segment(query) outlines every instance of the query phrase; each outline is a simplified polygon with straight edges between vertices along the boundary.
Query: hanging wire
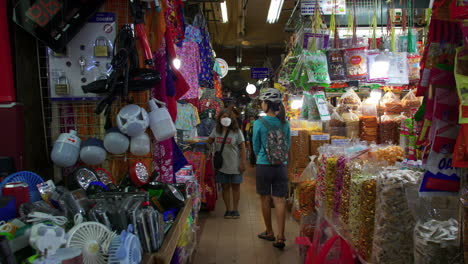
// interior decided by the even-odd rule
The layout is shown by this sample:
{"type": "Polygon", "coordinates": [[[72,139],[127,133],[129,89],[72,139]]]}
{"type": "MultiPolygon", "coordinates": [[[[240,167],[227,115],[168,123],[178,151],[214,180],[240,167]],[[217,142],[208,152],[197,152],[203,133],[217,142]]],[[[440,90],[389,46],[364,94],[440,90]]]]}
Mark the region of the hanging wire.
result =
{"type": "Polygon", "coordinates": [[[377,26],[377,4],[378,4],[377,0],[374,0],[375,4],[374,5],[374,12],[371,23],[372,33],[371,49],[377,49],[377,39],[376,41],[377,35],[376,36],[377,26]]]}
{"type": "Polygon", "coordinates": [[[413,21],[413,17],[414,13],[413,6],[413,0],[407,0],[407,8],[410,13],[408,17],[408,27],[407,44],[408,42],[407,49],[408,53],[415,53],[416,51],[414,46],[412,45],[414,37],[415,37],[413,34],[413,26],[414,28],[413,21]]]}
{"type": "Polygon", "coordinates": [[[315,38],[316,38],[321,31],[322,27],[322,18],[321,16],[319,3],[320,2],[316,1],[316,5],[315,7],[313,16],[311,17],[312,21],[312,32],[314,37],[312,42],[310,50],[313,51],[317,51],[317,42],[315,38]]]}
{"type": "Polygon", "coordinates": [[[353,0],[353,25],[352,29],[353,33],[352,38],[352,45],[355,46],[357,45],[357,28],[356,11],[357,1],[355,0],[353,0]]]}

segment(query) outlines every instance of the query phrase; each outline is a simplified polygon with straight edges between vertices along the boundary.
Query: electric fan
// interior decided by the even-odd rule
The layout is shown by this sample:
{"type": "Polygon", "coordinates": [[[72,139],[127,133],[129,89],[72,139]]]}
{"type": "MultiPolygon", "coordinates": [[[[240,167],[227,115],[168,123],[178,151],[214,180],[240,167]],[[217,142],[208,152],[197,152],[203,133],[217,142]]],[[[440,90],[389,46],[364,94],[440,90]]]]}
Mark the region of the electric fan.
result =
{"type": "Polygon", "coordinates": [[[115,233],[110,231],[107,227],[97,222],[85,222],[75,226],[68,232],[69,238],[67,242],[67,247],[74,248],[78,248],[82,249],[83,253],[83,264],[103,264],[107,263],[108,254],[107,254],[109,246],[112,240],[116,235],[115,233]]]}
{"type": "Polygon", "coordinates": [[[37,187],[37,185],[45,181],[38,175],[32,172],[26,171],[21,171],[13,174],[7,177],[1,182],[0,183],[0,197],[2,194],[2,189],[7,183],[14,182],[24,182],[28,184],[29,191],[30,195],[30,202],[34,202],[42,200],[42,199],[37,187]]]}
{"type": "Polygon", "coordinates": [[[131,233],[133,228],[131,224],[126,232],[124,229],[121,234],[113,239],[110,245],[109,250],[109,257],[108,264],[137,264],[141,263],[142,257],[142,250],[140,242],[137,236],[131,233]]]}

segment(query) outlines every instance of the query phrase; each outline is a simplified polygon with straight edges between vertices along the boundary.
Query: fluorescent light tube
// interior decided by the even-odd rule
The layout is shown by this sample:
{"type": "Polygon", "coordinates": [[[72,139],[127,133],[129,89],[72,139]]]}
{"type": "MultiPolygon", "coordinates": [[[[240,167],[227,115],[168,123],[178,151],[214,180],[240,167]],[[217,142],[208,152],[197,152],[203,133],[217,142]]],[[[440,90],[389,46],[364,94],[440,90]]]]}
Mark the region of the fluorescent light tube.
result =
{"type": "Polygon", "coordinates": [[[228,21],[228,17],[227,6],[226,1],[220,3],[221,8],[222,20],[223,23],[227,23],[228,21]]]}
{"type": "Polygon", "coordinates": [[[268,23],[272,24],[277,22],[279,19],[279,18],[282,8],[284,0],[271,0],[267,19],[267,23],[268,23]]]}

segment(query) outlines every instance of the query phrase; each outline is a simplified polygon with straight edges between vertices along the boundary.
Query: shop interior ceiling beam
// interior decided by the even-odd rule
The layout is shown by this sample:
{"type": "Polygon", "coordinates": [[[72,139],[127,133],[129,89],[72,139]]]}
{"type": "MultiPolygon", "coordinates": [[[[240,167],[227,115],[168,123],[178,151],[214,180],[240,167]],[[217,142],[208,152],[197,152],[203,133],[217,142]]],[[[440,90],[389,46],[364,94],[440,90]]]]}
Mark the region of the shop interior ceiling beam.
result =
{"type": "Polygon", "coordinates": [[[244,37],[246,32],[246,24],[247,8],[248,0],[244,0],[240,1],[237,1],[238,6],[237,7],[239,11],[239,16],[237,22],[237,37],[240,39],[244,37]]]}

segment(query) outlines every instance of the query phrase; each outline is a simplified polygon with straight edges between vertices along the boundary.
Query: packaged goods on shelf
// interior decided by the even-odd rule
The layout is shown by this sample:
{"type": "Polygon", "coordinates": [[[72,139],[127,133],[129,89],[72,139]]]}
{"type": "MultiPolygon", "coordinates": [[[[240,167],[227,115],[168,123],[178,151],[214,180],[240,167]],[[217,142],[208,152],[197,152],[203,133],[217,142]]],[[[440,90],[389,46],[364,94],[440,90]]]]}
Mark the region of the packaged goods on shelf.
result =
{"type": "Polygon", "coordinates": [[[390,115],[386,112],[381,118],[379,135],[380,135],[380,143],[385,144],[399,144],[400,133],[399,132],[400,127],[401,123],[398,118],[395,118],[398,116],[394,116],[390,115]]]}
{"type": "Polygon", "coordinates": [[[362,103],[360,98],[357,93],[352,89],[354,88],[348,88],[346,92],[342,95],[338,101],[337,105],[337,109],[336,109],[339,114],[341,114],[348,110],[358,114],[361,113],[361,107],[362,103]]]}
{"type": "Polygon", "coordinates": [[[413,263],[413,232],[415,225],[415,221],[408,204],[406,194],[406,190],[416,190],[422,175],[422,171],[406,170],[385,170],[379,176],[377,182],[377,199],[372,263],[380,263],[384,264],[395,263],[413,263]]]}
{"type": "Polygon", "coordinates": [[[359,129],[360,129],[359,116],[353,112],[348,110],[349,111],[346,111],[341,115],[345,123],[346,129],[346,137],[350,139],[358,138],[360,136],[359,129]]]}
{"type": "Polygon", "coordinates": [[[364,140],[370,143],[374,142],[375,143],[379,142],[378,141],[378,135],[379,125],[378,120],[376,116],[361,116],[360,119],[360,136],[361,140],[364,140]]]}
{"type": "Polygon", "coordinates": [[[402,98],[401,103],[402,101],[403,110],[404,114],[409,117],[412,117],[416,112],[419,108],[421,106],[422,102],[421,98],[416,97],[413,90],[411,90],[402,98]]]}
{"type": "Polygon", "coordinates": [[[368,72],[367,65],[367,56],[365,47],[361,47],[357,48],[353,48],[345,49],[344,53],[345,57],[346,66],[348,79],[355,80],[364,80],[366,77],[368,72]]]}

